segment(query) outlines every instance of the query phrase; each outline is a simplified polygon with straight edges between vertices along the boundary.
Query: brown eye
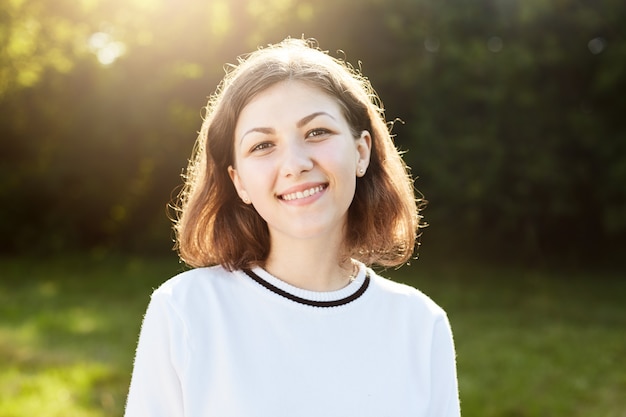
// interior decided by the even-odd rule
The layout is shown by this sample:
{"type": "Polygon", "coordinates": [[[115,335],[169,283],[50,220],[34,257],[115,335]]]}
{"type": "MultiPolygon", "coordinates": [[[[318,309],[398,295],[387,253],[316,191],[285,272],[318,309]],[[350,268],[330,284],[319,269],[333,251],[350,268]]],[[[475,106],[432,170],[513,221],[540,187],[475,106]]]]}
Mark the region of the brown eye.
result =
{"type": "Polygon", "coordinates": [[[268,149],[272,146],[274,146],[269,142],[263,142],[254,146],[251,150],[251,152],[260,151],[268,149]]]}
{"type": "Polygon", "coordinates": [[[329,134],[331,132],[327,129],[321,128],[315,128],[317,129],[313,129],[307,132],[306,136],[307,138],[312,137],[317,137],[329,134]]]}

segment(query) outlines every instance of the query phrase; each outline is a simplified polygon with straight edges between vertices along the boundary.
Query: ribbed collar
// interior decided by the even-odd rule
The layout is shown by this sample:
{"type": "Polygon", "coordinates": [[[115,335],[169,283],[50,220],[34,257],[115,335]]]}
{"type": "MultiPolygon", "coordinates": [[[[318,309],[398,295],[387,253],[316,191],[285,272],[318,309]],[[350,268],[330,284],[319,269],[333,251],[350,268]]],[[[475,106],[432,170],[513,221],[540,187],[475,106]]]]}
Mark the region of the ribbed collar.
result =
{"type": "Polygon", "coordinates": [[[262,268],[258,267],[242,271],[249,277],[260,285],[273,292],[291,301],[310,306],[325,308],[332,307],[338,307],[349,303],[359,298],[368,288],[370,281],[369,275],[364,265],[359,264],[359,271],[356,277],[345,287],[335,291],[323,292],[310,291],[299,288],[287,283],[272,275],[262,268]]]}

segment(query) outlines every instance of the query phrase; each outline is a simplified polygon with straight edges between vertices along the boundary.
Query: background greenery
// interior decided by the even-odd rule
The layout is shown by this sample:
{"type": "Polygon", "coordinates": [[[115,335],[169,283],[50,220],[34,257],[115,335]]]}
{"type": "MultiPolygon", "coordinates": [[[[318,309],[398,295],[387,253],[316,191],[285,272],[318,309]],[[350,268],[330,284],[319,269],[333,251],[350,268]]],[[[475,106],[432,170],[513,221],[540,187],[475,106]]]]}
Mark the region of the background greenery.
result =
{"type": "MultiPolygon", "coordinates": [[[[626,417],[626,375],[624,371],[626,314],[624,303],[626,281],[607,271],[587,272],[501,267],[420,262],[416,265],[384,274],[420,288],[446,309],[452,324],[457,348],[460,392],[464,417],[626,417]]],[[[142,316],[153,288],[183,268],[175,259],[67,257],[46,260],[25,258],[0,260],[0,380],[0,417],[121,417],[129,384],[133,357],[142,316]]]]}
{"type": "Polygon", "coordinates": [[[443,257],[464,255],[544,262],[555,259],[581,263],[616,260],[626,247],[626,99],[626,25],[626,4],[620,0],[385,0],[308,1],[304,0],[185,0],[4,0],[0,20],[0,205],[2,212],[0,250],[6,253],[51,253],[84,248],[165,254],[171,248],[171,234],[164,210],[179,183],[201,121],[201,109],[223,75],[223,65],[256,48],[288,37],[315,37],[322,48],[363,68],[384,101],[389,119],[402,118],[393,129],[417,180],[416,186],[431,202],[425,214],[432,227],[424,234],[425,249],[443,257]]]}
{"type": "Polygon", "coordinates": [[[361,68],[377,89],[394,124],[397,143],[417,178],[416,186],[430,202],[425,214],[430,226],[425,230],[419,262],[387,274],[421,288],[449,311],[456,338],[464,416],[626,416],[626,374],[620,360],[626,355],[624,265],[626,230],[626,2],[613,0],[0,0],[0,365],[0,416],[121,416],[139,326],[151,290],[183,267],[175,260],[165,206],[173,199],[201,122],[202,108],[224,73],[223,66],[260,45],[278,42],[287,36],[317,38],[321,47],[361,68]]]}

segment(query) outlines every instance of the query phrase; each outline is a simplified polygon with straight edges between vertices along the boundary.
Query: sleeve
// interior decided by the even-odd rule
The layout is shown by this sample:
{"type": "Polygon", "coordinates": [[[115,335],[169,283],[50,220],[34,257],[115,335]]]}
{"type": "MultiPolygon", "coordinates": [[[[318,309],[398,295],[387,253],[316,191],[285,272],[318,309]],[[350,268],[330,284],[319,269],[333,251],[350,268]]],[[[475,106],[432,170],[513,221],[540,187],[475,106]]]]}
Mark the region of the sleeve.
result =
{"type": "Polygon", "coordinates": [[[186,333],[184,323],[171,304],[169,294],[157,290],[153,294],[143,321],[136,353],[133,372],[124,417],[184,417],[183,397],[180,376],[185,363],[184,346],[186,333]]]}
{"type": "Polygon", "coordinates": [[[460,417],[460,406],[456,368],[456,358],[452,332],[446,315],[436,321],[434,326],[431,353],[431,398],[428,416],[447,417],[460,417]]]}

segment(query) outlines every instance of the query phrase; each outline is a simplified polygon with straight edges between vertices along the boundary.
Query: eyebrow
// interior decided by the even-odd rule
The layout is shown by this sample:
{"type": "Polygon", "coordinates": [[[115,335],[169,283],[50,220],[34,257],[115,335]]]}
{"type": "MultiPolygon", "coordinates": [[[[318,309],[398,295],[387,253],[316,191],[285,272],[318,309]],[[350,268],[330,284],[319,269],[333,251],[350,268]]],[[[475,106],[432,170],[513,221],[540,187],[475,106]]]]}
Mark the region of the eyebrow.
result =
{"type": "MultiPolygon", "coordinates": [[[[301,128],[314,119],[320,116],[324,115],[329,117],[334,120],[336,120],[336,118],[330,114],[323,111],[319,111],[306,116],[299,120],[296,124],[296,128],[301,128]]],[[[255,127],[245,132],[242,136],[240,142],[241,143],[246,135],[253,132],[258,132],[264,134],[271,134],[275,132],[274,128],[266,127],[255,127]]]]}
{"type": "Polygon", "coordinates": [[[298,121],[296,125],[299,129],[300,128],[304,126],[311,121],[317,117],[323,115],[325,115],[329,117],[334,120],[337,120],[332,115],[328,113],[323,111],[318,111],[320,112],[315,112],[307,116],[306,116],[299,121],[298,121]]]}

